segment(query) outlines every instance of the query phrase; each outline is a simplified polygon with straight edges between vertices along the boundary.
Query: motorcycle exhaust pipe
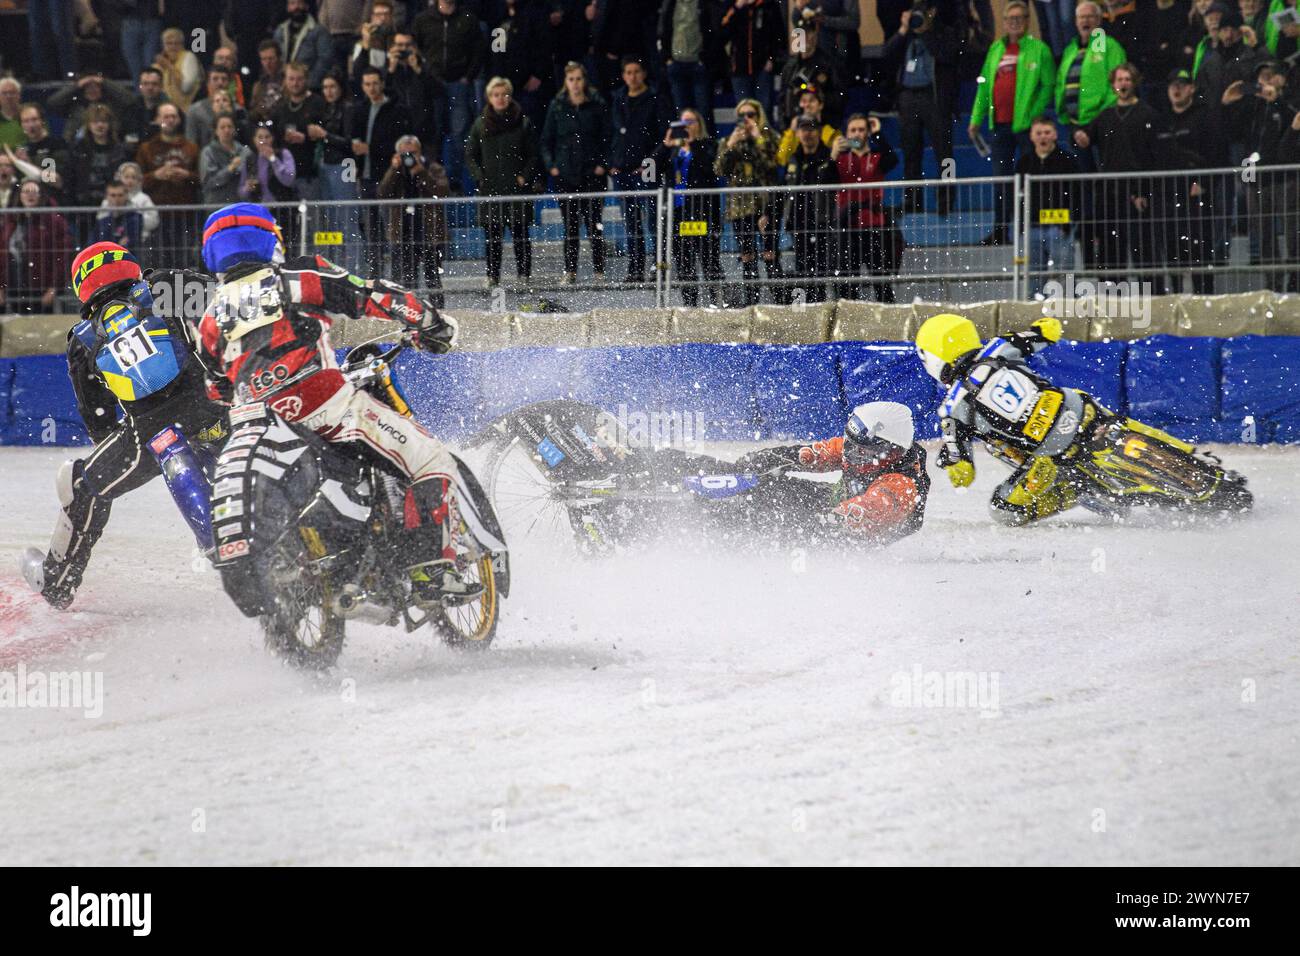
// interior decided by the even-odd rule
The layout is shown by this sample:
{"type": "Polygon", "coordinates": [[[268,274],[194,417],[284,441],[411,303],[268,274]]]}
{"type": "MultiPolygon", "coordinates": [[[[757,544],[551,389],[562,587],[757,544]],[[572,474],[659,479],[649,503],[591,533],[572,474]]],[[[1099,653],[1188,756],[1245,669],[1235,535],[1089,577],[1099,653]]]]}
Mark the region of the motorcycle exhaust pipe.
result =
{"type": "Polygon", "coordinates": [[[355,584],[347,584],[330,601],[330,612],[345,620],[355,620],[363,622],[384,625],[393,621],[396,616],[392,609],[368,600],[368,594],[355,584]]]}

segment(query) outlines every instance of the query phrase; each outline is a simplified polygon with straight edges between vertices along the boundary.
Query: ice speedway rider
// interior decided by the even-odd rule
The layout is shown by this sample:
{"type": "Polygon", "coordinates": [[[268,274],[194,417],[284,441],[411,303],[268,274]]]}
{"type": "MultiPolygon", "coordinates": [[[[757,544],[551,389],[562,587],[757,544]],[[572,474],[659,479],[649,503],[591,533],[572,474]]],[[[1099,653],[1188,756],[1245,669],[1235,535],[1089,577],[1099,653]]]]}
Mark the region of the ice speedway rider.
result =
{"type": "Polygon", "coordinates": [[[943,313],[931,317],[917,330],[916,347],[928,373],[949,389],[940,407],[942,446],[938,459],[955,487],[968,487],[976,477],[971,448],[975,438],[981,439],[994,456],[1012,465],[1014,473],[997,487],[989,505],[994,518],[1013,527],[1030,523],[1079,505],[1102,514],[1123,515],[1129,503],[1087,480],[1073,463],[1084,461],[1093,440],[1121,421],[1129,428],[1170,445],[1191,450],[1190,446],[1159,430],[1116,415],[1084,391],[1056,385],[1030,368],[1026,360],[1062,338],[1061,322],[1049,317],[1037,320],[1029,330],[982,342],[974,323],[962,316],[943,313]]]}
{"type": "Polygon", "coordinates": [[[87,458],[65,462],[58,472],[57,487],[62,509],[46,555],[29,550],[23,571],[49,604],[63,610],[71,604],[95,545],[109,519],[112,501],[160,474],[157,460],[144,446],[162,430],[175,424],[195,443],[217,443],[224,434],[224,409],[208,398],[204,370],[196,353],[190,324],[183,315],[160,315],[137,258],[124,247],[107,241],[86,247],[73,261],[71,283],[82,304],[81,320],[70,329],[67,342],[68,370],[81,417],[96,447],[87,458]]]}
{"type": "Polygon", "coordinates": [[[309,428],[328,441],[353,443],[387,462],[408,480],[404,510],[403,548],[409,559],[414,601],[421,606],[470,600],[483,589],[479,584],[465,582],[454,566],[452,514],[455,507],[472,507],[468,497],[452,491],[461,481],[456,463],[441,442],[414,421],[349,383],[339,369],[329,332],[334,320],[359,317],[395,320],[410,329],[416,347],[440,354],[453,348],[457,325],[410,291],[384,279],[361,279],[320,256],[305,256],[286,261],[281,233],[272,213],[258,204],[236,203],[216,211],[206,219],[202,248],[204,262],[221,283],[200,324],[201,347],[219,376],[211,384],[215,396],[238,405],[262,402],[287,421],[309,428]]]}
{"type": "Polygon", "coordinates": [[[832,486],[829,510],[853,535],[874,543],[885,544],[914,533],[922,527],[930,480],[926,472],[926,451],[916,442],[912,410],[900,403],[880,401],[861,404],[853,410],[846,423],[844,434],[807,444],[772,447],[747,454],[737,461],[736,466],[762,472],[778,467],[807,472],[841,471],[841,480],[832,486]]]}

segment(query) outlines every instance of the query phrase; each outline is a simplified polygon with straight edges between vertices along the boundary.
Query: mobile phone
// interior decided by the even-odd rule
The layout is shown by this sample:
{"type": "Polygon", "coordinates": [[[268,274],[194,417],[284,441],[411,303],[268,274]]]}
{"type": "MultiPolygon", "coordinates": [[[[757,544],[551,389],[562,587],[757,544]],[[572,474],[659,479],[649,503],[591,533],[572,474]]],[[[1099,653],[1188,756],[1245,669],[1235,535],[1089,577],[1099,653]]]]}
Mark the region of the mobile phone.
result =
{"type": "Polygon", "coordinates": [[[863,145],[863,141],[856,138],[850,138],[846,140],[851,149],[856,150],[861,149],[863,145]]]}
{"type": "Polygon", "coordinates": [[[683,121],[672,121],[669,127],[669,136],[671,140],[678,141],[687,139],[687,124],[683,121]]]}

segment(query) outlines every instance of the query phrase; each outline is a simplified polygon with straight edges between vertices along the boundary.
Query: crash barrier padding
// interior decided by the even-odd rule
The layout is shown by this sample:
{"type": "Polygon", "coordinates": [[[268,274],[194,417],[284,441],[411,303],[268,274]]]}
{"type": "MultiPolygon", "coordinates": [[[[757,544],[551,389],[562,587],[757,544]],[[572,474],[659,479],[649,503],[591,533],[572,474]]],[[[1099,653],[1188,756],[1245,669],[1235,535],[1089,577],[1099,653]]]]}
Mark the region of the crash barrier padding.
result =
{"type": "MultiPolygon", "coordinates": [[[[447,440],[463,439],[515,408],[533,402],[565,397],[598,405],[635,429],[637,416],[658,416],[661,439],[676,440],[661,429],[676,427],[691,441],[804,439],[838,433],[851,407],[872,400],[900,401],[913,409],[921,437],[937,435],[935,413],[942,391],[927,375],[908,342],[846,342],[776,345],[702,343],[592,348],[533,347],[432,356],[411,351],[399,361],[399,377],[419,420],[447,440]]],[[[1088,390],[1114,412],[1131,415],[1194,442],[1300,442],[1300,337],[1187,338],[1163,335],[1132,342],[1062,342],[1034,358],[1034,364],[1055,381],[1088,390]]],[[[0,361],[0,444],[77,444],[85,441],[62,356],[33,356],[0,361]]]]}
{"type": "MultiPolygon", "coordinates": [[[[1137,313],[1126,299],[1075,302],[1067,308],[1058,303],[1005,301],[967,304],[913,303],[895,305],[848,300],[800,307],[764,305],[741,309],[597,309],[584,313],[539,314],[450,309],[460,324],[459,350],[475,352],[524,347],[660,346],[698,342],[789,345],[836,341],[911,341],[919,324],[937,312],[956,312],[970,317],[984,337],[1020,331],[1048,313],[1061,320],[1068,338],[1083,342],[1132,341],[1155,336],[1234,338],[1247,335],[1300,336],[1300,296],[1259,291],[1217,296],[1161,296],[1141,300],[1137,313]],[[1093,315],[1096,308],[1107,308],[1115,315],[1093,315]]],[[[0,316],[0,358],[26,355],[61,353],[75,316],[0,316]]],[[[335,345],[350,346],[394,331],[393,324],[373,319],[341,322],[335,333],[335,345]]]]}
{"type": "Polygon", "coordinates": [[[1225,340],[1222,345],[1220,371],[1222,421],[1239,429],[1236,438],[1224,440],[1291,443],[1300,442],[1300,391],[1296,388],[1300,379],[1300,339],[1292,337],[1252,337],[1225,340]]]}
{"type": "Polygon", "coordinates": [[[10,360],[12,372],[4,399],[10,415],[0,431],[0,444],[21,445],[80,445],[89,443],[89,438],[80,417],[68,373],[66,359],[62,356],[30,356],[10,360]]]}

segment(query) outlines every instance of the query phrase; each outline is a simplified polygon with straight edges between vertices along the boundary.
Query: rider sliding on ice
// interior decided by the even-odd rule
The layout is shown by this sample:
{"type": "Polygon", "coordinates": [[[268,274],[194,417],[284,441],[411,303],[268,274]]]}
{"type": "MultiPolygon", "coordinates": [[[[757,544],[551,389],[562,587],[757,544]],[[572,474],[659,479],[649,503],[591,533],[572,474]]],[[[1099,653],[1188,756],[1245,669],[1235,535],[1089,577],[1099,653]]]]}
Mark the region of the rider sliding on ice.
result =
{"type": "Polygon", "coordinates": [[[201,346],[222,377],[211,385],[220,397],[235,404],[263,403],[286,420],[305,426],[330,442],[349,442],[382,459],[408,479],[404,510],[406,545],[415,603],[426,606],[474,599],[483,587],[464,581],[454,566],[452,513],[456,507],[472,507],[466,494],[452,494],[460,481],[457,465],[441,443],[415,422],[351,385],[340,372],[328,332],[333,322],[344,317],[394,319],[412,331],[417,347],[440,354],[453,348],[457,326],[411,292],[384,279],[363,280],[319,256],[298,257],[286,263],[280,230],[269,210],[256,204],[238,203],[214,212],[205,223],[202,258],[222,282],[200,325],[201,346]]]}
{"type": "Polygon", "coordinates": [[[841,480],[832,488],[830,511],[851,533],[873,543],[886,544],[920,530],[929,488],[925,451],[915,440],[913,417],[909,407],[893,402],[871,402],[856,407],[849,417],[843,435],[803,445],[768,448],[743,456],[735,465],[761,472],[777,467],[793,471],[820,472],[841,471],[841,480]]]}

